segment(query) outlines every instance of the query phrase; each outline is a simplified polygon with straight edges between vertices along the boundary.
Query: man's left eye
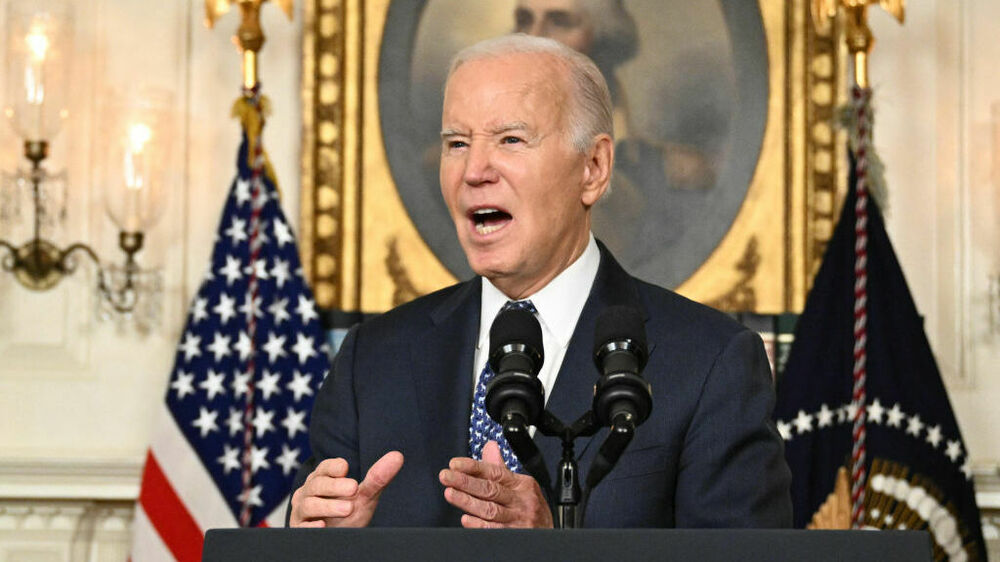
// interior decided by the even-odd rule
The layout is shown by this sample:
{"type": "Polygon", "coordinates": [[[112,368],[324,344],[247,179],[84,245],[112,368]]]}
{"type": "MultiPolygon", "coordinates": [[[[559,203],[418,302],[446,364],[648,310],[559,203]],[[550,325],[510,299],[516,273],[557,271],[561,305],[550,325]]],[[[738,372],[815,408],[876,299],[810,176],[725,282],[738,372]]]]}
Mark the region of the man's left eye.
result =
{"type": "Polygon", "coordinates": [[[513,136],[504,136],[501,141],[504,144],[513,144],[522,143],[523,139],[513,136]]]}

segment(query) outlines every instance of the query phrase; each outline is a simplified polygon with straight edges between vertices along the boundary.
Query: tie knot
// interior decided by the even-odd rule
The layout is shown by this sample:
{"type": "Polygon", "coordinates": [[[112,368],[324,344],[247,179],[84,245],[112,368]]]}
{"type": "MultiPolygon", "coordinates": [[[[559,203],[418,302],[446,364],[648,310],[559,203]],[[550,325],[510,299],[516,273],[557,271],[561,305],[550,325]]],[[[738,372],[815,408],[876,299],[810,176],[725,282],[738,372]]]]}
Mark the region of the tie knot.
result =
{"type": "Polygon", "coordinates": [[[531,300],[523,300],[519,301],[507,301],[504,305],[502,309],[503,311],[516,309],[519,310],[525,310],[533,314],[537,314],[537,310],[531,300]]]}

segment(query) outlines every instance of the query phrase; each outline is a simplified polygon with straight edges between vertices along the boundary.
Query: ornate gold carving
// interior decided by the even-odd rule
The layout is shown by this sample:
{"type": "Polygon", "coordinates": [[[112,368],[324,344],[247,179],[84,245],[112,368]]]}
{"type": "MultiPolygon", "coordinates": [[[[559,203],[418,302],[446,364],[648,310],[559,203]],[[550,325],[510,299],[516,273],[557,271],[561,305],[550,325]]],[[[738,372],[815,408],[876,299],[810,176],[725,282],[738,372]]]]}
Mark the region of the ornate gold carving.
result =
{"type": "Polygon", "coordinates": [[[739,272],[740,277],[733,288],[720,297],[705,303],[714,308],[726,311],[752,311],[756,309],[756,293],[752,283],[758,271],[761,259],[758,247],[758,241],[756,236],[752,236],[748,242],[741,258],[734,268],[739,272]]]}
{"type": "Polygon", "coordinates": [[[343,302],[343,267],[335,267],[345,259],[344,214],[351,211],[344,206],[344,147],[342,131],[344,127],[344,89],[343,60],[345,52],[344,21],[347,12],[341,0],[308,0],[306,4],[303,38],[303,101],[302,212],[302,253],[304,270],[314,285],[318,304],[325,308],[343,308],[350,303],[343,302]]]}
{"type": "Polygon", "coordinates": [[[848,472],[844,466],[838,469],[834,490],[814,515],[811,522],[807,525],[807,529],[829,530],[845,530],[851,528],[851,510],[852,504],[850,496],[850,486],[848,472]]]}
{"type": "Polygon", "coordinates": [[[405,266],[402,261],[398,248],[398,238],[394,236],[387,242],[388,252],[385,261],[386,269],[394,285],[394,289],[392,298],[393,306],[397,306],[407,302],[419,296],[423,293],[417,289],[410,278],[405,266]]]}

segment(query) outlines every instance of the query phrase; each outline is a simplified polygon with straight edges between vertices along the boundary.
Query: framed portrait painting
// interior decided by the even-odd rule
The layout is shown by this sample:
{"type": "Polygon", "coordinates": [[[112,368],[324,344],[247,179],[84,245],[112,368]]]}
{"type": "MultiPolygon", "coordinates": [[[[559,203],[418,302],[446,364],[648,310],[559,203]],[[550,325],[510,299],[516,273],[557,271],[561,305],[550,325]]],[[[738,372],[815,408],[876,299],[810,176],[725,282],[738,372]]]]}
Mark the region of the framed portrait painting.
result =
{"type": "Polygon", "coordinates": [[[313,0],[307,6],[304,67],[303,260],[321,306],[348,311],[378,312],[471,275],[438,187],[442,96],[450,59],[457,51],[482,39],[515,32],[551,37],[591,57],[606,77],[614,106],[616,160],[610,193],[593,208],[594,232],[633,274],[724,310],[773,313],[799,310],[831,226],[843,180],[837,168],[842,155],[831,121],[842,79],[843,55],[836,49],[837,28],[815,29],[804,0],[499,0],[488,2],[457,0],[313,0]]]}

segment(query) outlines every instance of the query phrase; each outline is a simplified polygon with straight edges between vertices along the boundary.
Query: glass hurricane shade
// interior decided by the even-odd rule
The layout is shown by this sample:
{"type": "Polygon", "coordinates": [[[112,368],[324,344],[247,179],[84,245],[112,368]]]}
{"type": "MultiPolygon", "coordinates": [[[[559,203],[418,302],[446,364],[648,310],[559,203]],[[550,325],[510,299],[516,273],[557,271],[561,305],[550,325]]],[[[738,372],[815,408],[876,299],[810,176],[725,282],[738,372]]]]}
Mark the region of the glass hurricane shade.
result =
{"type": "Polygon", "coordinates": [[[70,76],[72,57],[72,7],[64,0],[11,0],[7,6],[5,30],[6,34],[6,88],[4,114],[18,135],[28,141],[51,140],[60,129],[67,116],[71,89],[70,76]]]}
{"type": "Polygon", "coordinates": [[[161,215],[166,203],[169,155],[172,136],[170,129],[172,98],[168,93],[147,89],[127,95],[112,93],[105,96],[102,133],[105,137],[103,172],[105,207],[111,220],[124,232],[144,232],[154,225],[161,215]]]}

